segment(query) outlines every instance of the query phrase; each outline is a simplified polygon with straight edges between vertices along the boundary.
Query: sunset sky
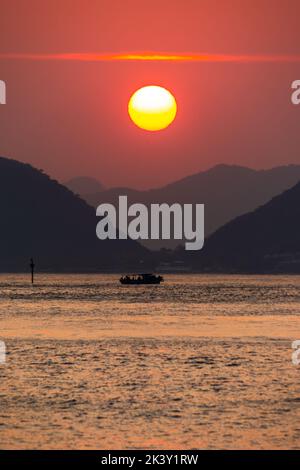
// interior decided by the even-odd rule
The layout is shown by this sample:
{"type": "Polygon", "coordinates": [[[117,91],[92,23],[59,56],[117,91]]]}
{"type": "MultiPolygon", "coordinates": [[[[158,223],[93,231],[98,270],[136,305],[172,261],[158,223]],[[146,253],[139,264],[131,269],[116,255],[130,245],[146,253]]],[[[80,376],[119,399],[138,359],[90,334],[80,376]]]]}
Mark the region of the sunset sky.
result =
{"type": "Polygon", "coordinates": [[[0,155],[30,163],[62,181],[75,176],[94,176],[108,186],[126,185],[138,188],[147,188],[161,185],[221,163],[231,163],[258,168],[265,168],[288,163],[300,163],[300,108],[291,104],[291,83],[300,77],[300,54],[299,1],[265,0],[222,1],[180,0],[84,0],[0,0],[0,79],[7,83],[7,106],[0,106],[0,155]],[[178,109],[177,117],[170,127],[160,132],[150,133],[137,128],[128,117],[127,108],[129,98],[137,89],[146,85],[157,85],[168,88],[176,98],[178,109]],[[195,60],[121,60],[114,56],[141,55],[145,53],[199,58],[195,60]],[[201,61],[201,54],[221,55],[229,60],[201,61]],[[231,61],[236,56],[256,56],[257,60],[231,61]],[[69,54],[76,54],[77,60],[68,60],[69,54]]]}

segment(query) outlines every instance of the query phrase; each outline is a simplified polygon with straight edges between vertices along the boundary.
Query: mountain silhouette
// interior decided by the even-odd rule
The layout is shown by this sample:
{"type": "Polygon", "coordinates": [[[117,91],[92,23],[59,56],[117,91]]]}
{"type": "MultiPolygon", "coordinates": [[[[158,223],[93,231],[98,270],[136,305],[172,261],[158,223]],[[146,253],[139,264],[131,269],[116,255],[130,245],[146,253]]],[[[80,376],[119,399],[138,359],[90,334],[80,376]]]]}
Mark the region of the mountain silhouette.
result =
{"type": "Polygon", "coordinates": [[[82,176],[83,177],[76,177],[69,180],[64,183],[63,184],[75,194],[77,194],[83,197],[84,196],[92,194],[103,191],[105,188],[103,184],[96,179],[95,178],[82,176]]]}
{"type": "Polygon", "coordinates": [[[194,254],[181,252],[186,261],[196,270],[235,272],[278,273],[300,273],[300,182],[298,184],[252,212],[239,217],[225,225],[208,238],[202,251],[194,254]]]}
{"type": "MultiPolygon", "coordinates": [[[[146,204],[148,206],[152,203],[182,203],[205,204],[205,231],[206,237],[231,220],[240,215],[244,214],[257,208],[285,190],[295,185],[300,179],[300,165],[293,165],[278,167],[267,170],[255,170],[245,167],[230,165],[217,165],[209,170],[190,176],[160,188],[144,191],[139,191],[123,187],[109,189],[99,193],[91,194],[85,197],[88,203],[96,207],[103,202],[118,204],[118,195],[127,195],[129,204],[137,202],[146,204]]],[[[151,249],[158,249],[163,247],[174,248],[178,245],[179,241],[175,240],[168,241],[164,240],[150,241],[142,242],[151,249]]]]}
{"type": "Polygon", "coordinates": [[[140,266],[141,260],[147,260],[148,254],[147,250],[134,241],[128,240],[110,240],[100,241],[96,236],[96,225],[99,220],[96,216],[95,210],[65,187],[31,166],[10,159],[0,158],[0,187],[1,197],[0,202],[1,224],[0,249],[0,268],[1,272],[26,271],[29,267],[30,256],[34,258],[38,270],[59,271],[97,271],[115,269],[120,270],[140,266]]]}

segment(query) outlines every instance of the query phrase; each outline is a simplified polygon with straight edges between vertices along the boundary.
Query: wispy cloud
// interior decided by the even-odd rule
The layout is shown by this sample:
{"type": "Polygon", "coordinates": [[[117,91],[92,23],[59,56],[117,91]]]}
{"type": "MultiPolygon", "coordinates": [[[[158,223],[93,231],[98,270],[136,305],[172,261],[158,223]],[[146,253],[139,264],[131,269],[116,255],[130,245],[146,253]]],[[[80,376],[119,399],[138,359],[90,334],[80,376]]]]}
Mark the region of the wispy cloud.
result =
{"type": "Polygon", "coordinates": [[[188,54],[176,53],[130,53],[114,54],[92,53],[65,53],[43,54],[32,54],[28,53],[22,54],[16,53],[0,54],[0,60],[18,60],[41,61],[75,61],[90,62],[147,61],[186,62],[212,62],[247,63],[276,63],[285,62],[289,63],[296,62],[300,62],[300,55],[244,55],[192,53],[188,54]]]}

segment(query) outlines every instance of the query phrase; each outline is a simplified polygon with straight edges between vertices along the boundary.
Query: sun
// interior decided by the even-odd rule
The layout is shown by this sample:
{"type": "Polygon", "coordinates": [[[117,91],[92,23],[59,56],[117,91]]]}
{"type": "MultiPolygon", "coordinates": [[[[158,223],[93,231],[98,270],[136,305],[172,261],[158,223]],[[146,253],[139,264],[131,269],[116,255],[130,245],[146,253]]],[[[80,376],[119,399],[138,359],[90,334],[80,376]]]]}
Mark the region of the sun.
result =
{"type": "Polygon", "coordinates": [[[128,113],[133,122],[140,128],[149,131],[158,131],[167,128],[175,119],[177,112],[177,104],[173,95],[166,89],[161,86],[146,86],[136,91],[131,97],[128,104],[128,113]]]}

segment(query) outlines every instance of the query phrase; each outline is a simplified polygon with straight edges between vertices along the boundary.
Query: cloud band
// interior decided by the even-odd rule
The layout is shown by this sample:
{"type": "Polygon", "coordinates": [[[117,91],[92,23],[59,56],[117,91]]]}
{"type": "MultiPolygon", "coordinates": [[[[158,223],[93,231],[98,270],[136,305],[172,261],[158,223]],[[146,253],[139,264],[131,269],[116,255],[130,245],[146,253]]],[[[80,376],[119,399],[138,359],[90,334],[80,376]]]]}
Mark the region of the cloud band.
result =
{"type": "Polygon", "coordinates": [[[189,54],[151,53],[127,53],[117,54],[83,53],[30,54],[26,53],[24,54],[13,53],[9,54],[0,54],[0,60],[19,60],[42,61],[68,61],[91,62],[115,62],[146,61],[185,62],[228,63],[280,63],[285,62],[287,63],[300,62],[300,55],[241,55],[219,54],[197,54],[193,53],[189,54]]]}

